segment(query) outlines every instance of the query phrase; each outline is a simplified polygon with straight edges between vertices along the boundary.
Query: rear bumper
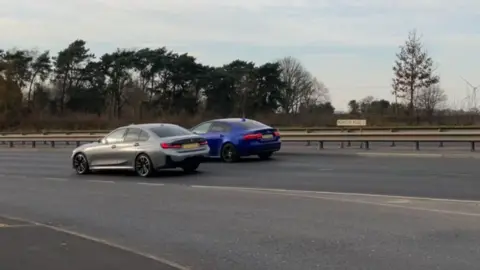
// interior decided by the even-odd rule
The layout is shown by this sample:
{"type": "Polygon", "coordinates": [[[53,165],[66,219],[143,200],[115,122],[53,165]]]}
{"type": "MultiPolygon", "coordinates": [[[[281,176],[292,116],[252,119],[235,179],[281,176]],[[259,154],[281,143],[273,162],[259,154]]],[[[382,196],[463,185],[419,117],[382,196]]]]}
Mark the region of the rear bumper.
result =
{"type": "Polygon", "coordinates": [[[240,156],[244,156],[257,155],[262,153],[279,151],[281,148],[281,142],[279,141],[276,141],[272,142],[268,142],[251,144],[247,146],[241,147],[239,152],[240,156]]]}
{"type": "Polygon", "coordinates": [[[161,169],[176,168],[181,167],[186,164],[192,162],[196,162],[200,163],[205,160],[205,156],[193,156],[185,158],[181,160],[175,160],[175,158],[171,156],[166,156],[165,162],[163,166],[157,168],[157,169],[161,169]]]}
{"type": "Polygon", "coordinates": [[[192,151],[178,152],[174,152],[167,154],[161,162],[159,162],[157,169],[168,168],[176,168],[180,167],[186,163],[193,162],[201,162],[205,160],[205,157],[208,157],[209,148],[208,146],[198,150],[192,151]]]}

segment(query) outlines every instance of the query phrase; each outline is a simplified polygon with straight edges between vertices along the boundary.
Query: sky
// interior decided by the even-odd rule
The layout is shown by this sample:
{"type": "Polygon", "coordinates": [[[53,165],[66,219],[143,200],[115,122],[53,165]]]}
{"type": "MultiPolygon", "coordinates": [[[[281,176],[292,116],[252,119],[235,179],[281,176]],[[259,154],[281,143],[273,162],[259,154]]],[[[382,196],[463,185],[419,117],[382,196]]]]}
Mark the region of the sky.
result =
{"type": "Polygon", "coordinates": [[[410,31],[414,29],[421,34],[424,45],[435,62],[442,87],[448,96],[450,107],[459,108],[468,106],[466,98],[471,89],[462,77],[475,86],[480,85],[480,0],[402,0],[222,0],[15,0],[0,0],[0,48],[49,49],[54,54],[76,39],[84,39],[93,52],[98,55],[120,48],[165,47],[181,53],[187,52],[197,58],[202,64],[222,65],[236,59],[253,61],[259,64],[289,56],[295,57],[316,77],[328,87],[333,105],[339,110],[346,110],[348,101],[352,99],[361,99],[369,95],[393,101],[391,93],[392,66],[399,48],[405,41],[410,31]]]}

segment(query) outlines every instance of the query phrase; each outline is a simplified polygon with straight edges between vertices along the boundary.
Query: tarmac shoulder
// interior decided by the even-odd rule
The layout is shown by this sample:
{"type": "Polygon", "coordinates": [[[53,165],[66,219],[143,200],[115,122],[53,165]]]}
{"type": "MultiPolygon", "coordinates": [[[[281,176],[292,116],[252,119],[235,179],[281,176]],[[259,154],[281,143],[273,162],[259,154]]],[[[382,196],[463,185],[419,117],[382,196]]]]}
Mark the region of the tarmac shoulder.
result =
{"type": "Polygon", "coordinates": [[[0,269],[19,270],[41,269],[58,270],[62,270],[66,269],[73,270],[129,270],[133,269],[152,270],[173,270],[178,268],[169,265],[147,257],[105,244],[43,226],[11,219],[0,217],[0,261],[0,269]]]}

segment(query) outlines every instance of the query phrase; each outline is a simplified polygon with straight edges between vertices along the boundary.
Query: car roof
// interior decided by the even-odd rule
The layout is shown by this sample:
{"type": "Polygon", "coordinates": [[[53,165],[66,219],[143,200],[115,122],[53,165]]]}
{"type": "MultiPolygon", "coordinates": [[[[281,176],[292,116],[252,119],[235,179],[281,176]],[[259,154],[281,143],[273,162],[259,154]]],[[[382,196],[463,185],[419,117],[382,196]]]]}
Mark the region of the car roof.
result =
{"type": "Polygon", "coordinates": [[[253,120],[245,118],[224,118],[220,119],[215,119],[210,121],[214,122],[218,122],[233,123],[242,122],[253,121],[253,120]]]}
{"type": "Polygon", "coordinates": [[[126,126],[122,127],[125,128],[143,128],[148,129],[158,127],[163,127],[161,126],[168,127],[174,127],[178,126],[178,125],[167,123],[145,123],[143,124],[133,124],[126,126]]]}

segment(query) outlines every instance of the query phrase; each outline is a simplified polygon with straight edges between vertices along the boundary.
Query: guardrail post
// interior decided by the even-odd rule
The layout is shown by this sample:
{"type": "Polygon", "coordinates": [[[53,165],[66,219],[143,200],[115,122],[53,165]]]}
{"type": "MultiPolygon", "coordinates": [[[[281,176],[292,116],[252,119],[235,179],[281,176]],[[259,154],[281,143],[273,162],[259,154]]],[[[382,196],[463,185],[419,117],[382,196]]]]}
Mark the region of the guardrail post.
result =
{"type": "MultiPolygon", "coordinates": [[[[370,149],[369,145],[369,142],[367,141],[365,141],[365,150],[369,150],[370,149]]],[[[362,144],[363,144],[363,143],[362,142],[362,144]]]]}
{"type": "Polygon", "coordinates": [[[22,145],[25,145],[26,142],[24,141],[22,141],[22,145]]]}
{"type": "Polygon", "coordinates": [[[420,149],[420,145],[419,141],[416,141],[415,143],[415,147],[418,152],[420,149]]]}
{"type": "Polygon", "coordinates": [[[324,142],[323,141],[319,141],[318,144],[318,150],[323,149],[324,149],[324,142]]]}
{"type": "Polygon", "coordinates": [[[440,143],[439,141],[439,147],[444,147],[444,144],[442,140],[440,143]]]}
{"type": "Polygon", "coordinates": [[[340,148],[342,148],[343,150],[344,146],[344,142],[342,141],[340,144],[340,148]]]}
{"type": "Polygon", "coordinates": [[[474,152],[475,150],[475,142],[471,142],[471,151],[474,152]]]}
{"type": "Polygon", "coordinates": [[[347,143],[347,147],[351,147],[351,141],[348,141],[347,143]]]}
{"type": "Polygon", "coordinates": [[[54,148],[55,146],[55,141],[51,141],[51,147],[54,148]]]}
{"type": "Polygon", "coordinates": [[[310,146],[310,141],[307,141],[306,144],[306,146],[310,146]]]}
{"type": "Polygon", "coordinates": [[[14,147],[14,142],[12,141],[9,142],[9,147],[12,148],[14,147]]]}
{"type": "Polygon", "coordinates": [[[32,148],[35,148],[36,146],[36,141],[32,141],[32,148]]]}
{"type": "Polygon", "coordinates": [[[392,141],[390,147],[395,147],[396,145],[394,141],[392,141]]]}
{"type": "Polygon", "coordinates": [[[81,146],[80,145],[80,141],[77,141],[76,144],[77,147],[81,146]]]}

